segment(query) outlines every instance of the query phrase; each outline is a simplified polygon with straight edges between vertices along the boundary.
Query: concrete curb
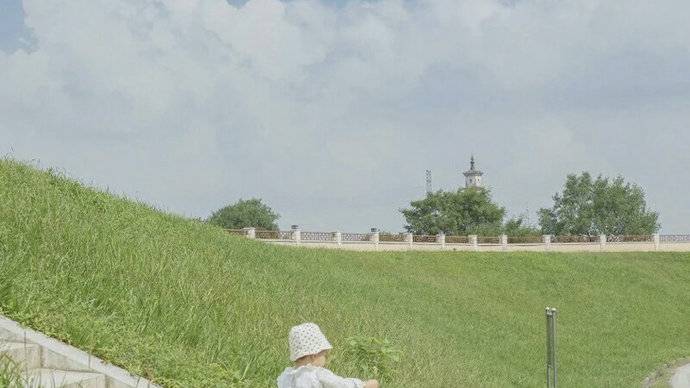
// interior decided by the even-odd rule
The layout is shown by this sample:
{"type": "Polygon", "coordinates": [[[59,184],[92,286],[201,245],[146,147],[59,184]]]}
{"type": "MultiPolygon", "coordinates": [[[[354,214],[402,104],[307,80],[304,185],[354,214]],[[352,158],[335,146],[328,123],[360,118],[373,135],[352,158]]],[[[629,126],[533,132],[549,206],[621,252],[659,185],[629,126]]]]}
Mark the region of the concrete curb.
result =
{"type": "Polygon", "coordinates": [[[676,369],[672,377],[671,376],[670,384],[672,388],[690,388],[690,363],[682,366],[676,369]]]}
{"type": "Polygon", "coordinates": [[[139,388],[161,388],[159,385],[155,384],[144,378],[131,374],[127,371],[106,362],[99,358],[60,341],[28,328],[24,327],[17,322],[10,319],[0,314],[0,332],[6,332],[18,340],[23,342],[36,344],[44,349],[66,358],[75,363],[84,365],[94,372],[100,373],[124,386],[139,388]]]}

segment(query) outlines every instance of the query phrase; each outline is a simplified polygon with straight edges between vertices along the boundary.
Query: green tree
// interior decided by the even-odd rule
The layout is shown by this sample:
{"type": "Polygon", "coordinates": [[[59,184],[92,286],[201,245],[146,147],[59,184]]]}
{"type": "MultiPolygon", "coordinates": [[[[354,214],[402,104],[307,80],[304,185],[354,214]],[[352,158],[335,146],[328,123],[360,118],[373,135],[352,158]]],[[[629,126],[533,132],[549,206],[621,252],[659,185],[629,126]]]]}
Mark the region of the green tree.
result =
{"type": "Polygon", "coordinates": [[[509,219],[504,225],[503,229],[503,233],[509,236],[521,237],[526,236],[538,236],[542,234],[540,229],[532,225],[527,224],[523,216],[513,218],[509,219]]]}
{"type": "Polygon", "coordinates": [[[409,232],[417,234],[435,234],[442,232],[451,235],[465,235],[469,234],[492,235],[499,234],[505,213],[505,209],[492,202],[489,190],[481,188],[469,188],[451,192],[439,191],[427,194],[426,198],[420,200],[412,201],[409,208],[400,210],[407,222],[405,229],[409,232]]]}
{"type": "Polygon", "coordinates": [[[539,223],[543,233],[559,235],[593,235],[602,234],[625,235],[635,235],[652,234],[659,230],[658,213],[647,209],[644,191],[639,186],[625,182],[621,176],[611,179],[599,175],[595,180],[588,172],[584,172],[580,175],[572,174],[567,176],[566,182],[562,193],[558,193],[553,196],[554,204],[550,209],[542,208],[539,212],[539,223]]]}
{"type": "Polygon", "coordinates": [[[246,227],[255,227],[259,229],[276,230],[279,228],[275,221],[279,218],[279,214],[275,213],[270,207],[262,203],[261,199],[252,198],[247,200],[240,200],[234,204],[222,208],[214,212],[208,219],[209,223],[230,229],[238,229],[246,227]]]}

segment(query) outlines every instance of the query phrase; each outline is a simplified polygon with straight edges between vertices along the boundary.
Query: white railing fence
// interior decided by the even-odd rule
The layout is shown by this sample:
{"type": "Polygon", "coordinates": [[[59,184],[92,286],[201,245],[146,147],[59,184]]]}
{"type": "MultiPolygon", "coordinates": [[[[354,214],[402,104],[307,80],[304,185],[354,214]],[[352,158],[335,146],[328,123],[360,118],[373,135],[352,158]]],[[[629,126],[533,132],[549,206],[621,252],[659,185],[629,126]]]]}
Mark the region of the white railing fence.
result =
{"type": "Polygon", "coordinates": [[[644,235],[571,235],[515,236],[501,235],[497,236],[457,235],[415,235],[411,233],[382,233],[373,227],[369,233],[348,233],[337,231],[332,232],[302,231],[294,224],[290,231],[270,230],[265,230],[253,228],[235,229],[225,229],[230,234],[244,236],[253,239],[278,242],[313,243],[354,244],[379,244],[438,245],[499,246],[519,246],[542,245],[549,247],[553,245],[599,245],[603,247],[609,244],[631,244],[640,243],[653,244],[657,249],[662,244],[690,243],[690,235],[662,235],[658,234],[644,235]]]}

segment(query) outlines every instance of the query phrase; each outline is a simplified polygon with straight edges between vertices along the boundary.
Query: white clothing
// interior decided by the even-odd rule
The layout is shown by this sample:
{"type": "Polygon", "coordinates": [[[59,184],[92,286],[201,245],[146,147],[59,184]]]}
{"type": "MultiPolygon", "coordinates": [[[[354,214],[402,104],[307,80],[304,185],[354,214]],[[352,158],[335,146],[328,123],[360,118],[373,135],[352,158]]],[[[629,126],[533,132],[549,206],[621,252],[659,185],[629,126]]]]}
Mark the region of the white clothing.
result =
{"type": "Polygon", "coordinates": [[[328,369],[314,366],[310,364],[309,365],[301,366],[297,368],[289,367],[285,369],[277,379],[278,388],[363,388],[365,383],[361,380],[353,378],[343,378],[336,375],[328,369]]]}

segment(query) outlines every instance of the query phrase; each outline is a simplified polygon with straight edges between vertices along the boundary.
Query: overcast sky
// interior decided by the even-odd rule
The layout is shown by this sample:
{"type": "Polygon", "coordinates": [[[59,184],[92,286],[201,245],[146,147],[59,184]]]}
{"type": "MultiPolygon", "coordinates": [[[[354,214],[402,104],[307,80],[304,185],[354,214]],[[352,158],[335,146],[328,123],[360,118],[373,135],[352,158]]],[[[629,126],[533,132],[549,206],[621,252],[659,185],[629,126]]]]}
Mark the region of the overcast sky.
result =
{"type": "Polygon", "coordinates": [[[401,231],[404,221],[397,209],[424,195],[425,169],[433,170],[433,189],[453,190],[462,185],[472,152],[494,197],[513,215],[529,212],[533,223],[537,208],[552,205],[551,196],[562,188],[566,174],[584,171],[612,176],[619,174],[646,189],[648,206],[660,212],[663,233],[690,233],[690,15],[689,0],[562,0],[284,1],[166,0],[0,0],[0,154],[59,169],[69,176],[183,215],[206,217],[213,210],[241,198],[260,197],[281,214],[280,227],[298,224],[305,230],[364,231],[373,226],[392,231],[401,231]]]}

